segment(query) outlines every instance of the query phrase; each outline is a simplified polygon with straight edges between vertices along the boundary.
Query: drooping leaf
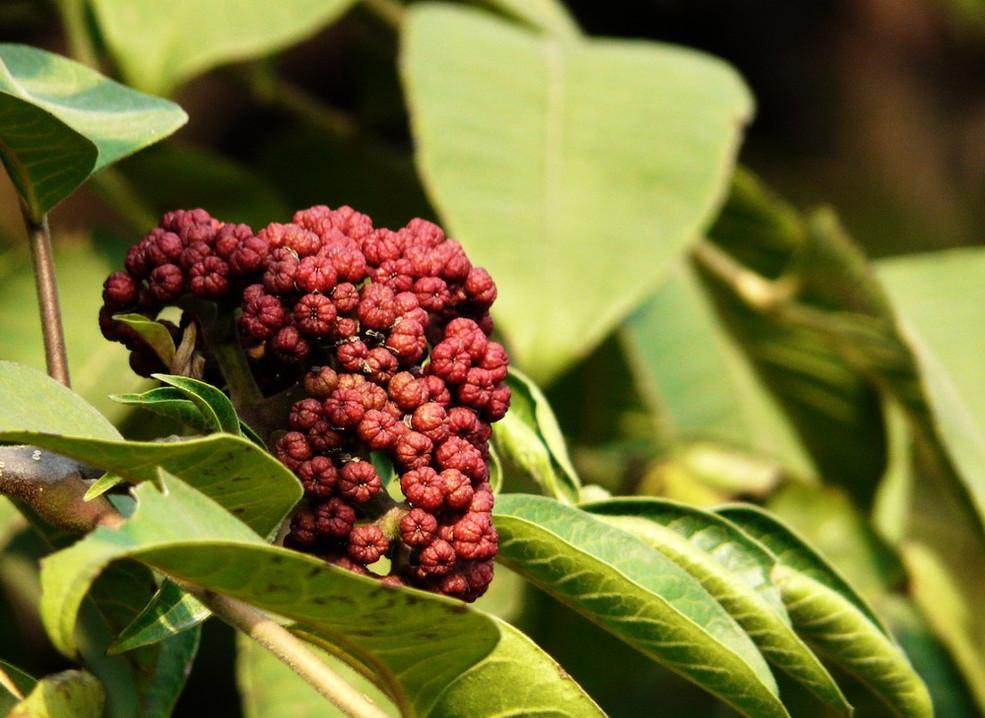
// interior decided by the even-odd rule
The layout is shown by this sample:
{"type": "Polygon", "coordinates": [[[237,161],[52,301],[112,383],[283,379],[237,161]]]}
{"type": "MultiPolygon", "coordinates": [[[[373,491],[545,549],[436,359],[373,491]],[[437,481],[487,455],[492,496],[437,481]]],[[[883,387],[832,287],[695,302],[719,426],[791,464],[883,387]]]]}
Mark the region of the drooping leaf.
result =
{"type": "Polygon", "coordinates": [[[131,393],[111,395],[112,399],[122,404],[137,406],[190,427],[204,434],[215,430],[214,426],[195,404],[181,391],[173,387],[167,386],[154,388],[142,393],[131,393]]]}
{"type": "Polygon", "coordinates": [[[154,351],[157,356],[165,365],[170,367],[173,363],[176,350],[173,338],[168,330],[164,325],[141,314],[120,314],[113,317],[136,332],[154,351]]]}
{"type": "Polygon", "coordinates": [[[493,425],[494,442],[508,467],[523,472],[536,482],[544,491],[560,500],[570,503],[577,501],[580,481],[568,455],[567,448],[556,418],[549,404],[538,387],[527,377],[517,370],[511,370],[507,382],[511,390],[511,403],[510,410],[503,419],[493,425]]]}
{"type": "Polygon", "coordinates": [[[740,626],[694,577],[640,539],[585,512],[545,497],[509,494],[499,496],[494,514],[500,538],[500,560],[522,576],[655,660],[686,677],[748,716],[786,716],[786,712],[778,697],[775,681],[761,654],[740,626]]]}
{"type": "Polygon", "coordinates": [[[265,0],[225,0],[203,4],[194,0],[178,0],[164,5],[153,0],[94,0],[93,5],[98,23],[114,56],[124,75],[131,84],[147,91],[168,94],[181,83],[217,65],[263,56],[302,40],[337,18],[353,4],[354,0],[287,0],[272,3],[265,0]]]}
{"type": "Polygon", "coordinates": [[[119,169],[131,182],[144,200],[153,204],[154,209],[161,214],[175,207],[205,207],[214,216],[226,222],[240,222],[248,224],[257,230],[273,221],[282,221],[290,215],[287,205],[276,188],[262,176],[226,158],[199,147],[179,142],[170,142],[147,150],[121,164],[119,169]]]}
{"type": "Polygon", "coordinates": [[[639,537],[694,576],[715,599],[719,601],[751,637],[766,658],[843,715],[851,715],[852,709],[835,682],[820,661],[794,632],[779,594],[770,577],[776,561],[767,549],[726,520],[712,513],[670,501],[654,499],[614,499],[607,501],[581,505],[583,509],[639,537]]]}
{"type": "Polygon", "coordinates": [[[562,3],[558,0],[486,0],[487,4],[526,22],[533,27],[541,29],[553,35],[561,37],[578,37],[579,29],[576,23],[562,3]]]}
{"type": "Polygon", "coordinates": [[[529,715],[528,706],[539,710],[546,690],[573,716],[598,716],[597,708],[572,680],[555,669],[552,678],[543,667],[551,661],[531,644],[518,658],[507,629],[492,619],[456,601],[415,590],[391,587],[333,566],[317,558],[269,545],[217,504],[174,477],[161,474],[164,495],[148,482],[135,488],[139,507],[119,530],[100,528],[73,546],[44,560],[42,570],[42,616],[53,641],[63,651],[72,653],[75,610],[93,577],[112,561],[132,557],[173,578],[243,600],[294,622],[293,630],[335,653],[361,671],[370,671],[404,713],[413,716],[438,715],[435,706],[440,702],[440,715],[491,715],[482,702],[507,701],[507,712],[529,715]],[[456,683],[475,677],[483,683],[506,663],[528,666],[529,677],[513,691],[465,692],[456,696],[456,683]]]}
{"type": "Polygon", "coordinates": [[[719,513],[766,546],[776,557],[777,563],[772,572],[772,580],[779,588],[788,613],[796,630],[812,646],[832,662],[858,678],[900,718],[931,718],[933,714],[931,699],[926,687],[892,637],[866,601],[818,554],[792,531],[764,511],[753,506],[732,505],[719,508],[719,513]]]}
{"type": "Polygon", "coordinates": [[[603,41],[565,42],[528,31],[479,11],[447,5],[428,4],[413,7],[404,28],[401,68],[414,131],[419,171],[449,231],[465,244],[474,260],[489,268],[501,288],[495,310],[521,366],[537,380],[547,382],[596,345],[657,282],[663,269],[709,221],[727,181],[742,126],[751,113],[751,100],[740,78],[724,63],[676,47],[638,42],[603,41]]]}
{"type": "Polygon", "coordinates": [[[7,718],[100,718],[105,701],[105,694],[98,680],[85,671],[69,670],[43,678],[33,687],[29,694],[7,714],[7,718]]]}
{"type": "Polygon", "coordinates": [[[787,470],[808,477],[816,471],[784,414],[721,325],[690,264],[683,262],[674,265],[652,298],[634,312],[624,326],[621,337],[636,378],[654,413],[661,436],[670,442],[715,441],[768,457],[787,470]]]}
{"type": "Polygon", "coordinates": [[[78,63],[42,50],[22,45],[3,43],[0,49],[0,158],[33,217],[36,221],[96,171],[171,134],[187,120],[185,113],[174,103],[131,90],[78,63]]]}
{"type": "MultiPolygon", "coordinates": [[[[61,298],[61,307],[67,350],[74,390],[112,421],[121,420],[130,410],[116,405],[106,397],[111,393],[139,390],[147,381],[131,372],[128,365],[128,352],[121,344],[108,342],[102,337],[98,324],[97,315],[102,303],[99,286],[119,261],[122,254],[114,258],[106,249],[117,245],[103,239],[81,235],[64,237],[59,231],[54,240],[54,259],[61,298]]],[[[42,370],[45,366],[40,318],[36,306],[36,291],[28,248],[24,246],[7,251],[0,262],[0,324],[4,329],[0,334],[0,357],[42,370]]]]}
{"type": "Polygon", "coordinates": [[[179,390],[182,394],[196,405],[202,415],[215,420],[215,426],[214,431],[220,431],[236,435],[240,433],[240,423],[234,407],[230,399],[219,389],[205,382],[184,376],[156,374],[155,378],[179,390]]]}
{"type": "Polygon", "coordinates": [[[157,643],[199,625],[212,614],[199,600],[187,593],[172,581],[165,579],[160,588],[151,601],[116,638],[107,651],[111,654],[123,653],[147,645],[157,643]]]}

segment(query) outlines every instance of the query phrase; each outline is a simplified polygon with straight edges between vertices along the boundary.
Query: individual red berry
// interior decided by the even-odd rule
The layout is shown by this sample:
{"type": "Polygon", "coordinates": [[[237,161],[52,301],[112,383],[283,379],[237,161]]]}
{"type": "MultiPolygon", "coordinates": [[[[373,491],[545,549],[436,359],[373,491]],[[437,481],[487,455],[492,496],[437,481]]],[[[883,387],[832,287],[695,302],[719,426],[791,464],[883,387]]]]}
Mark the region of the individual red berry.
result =
{"type": "Polygon", "coordinates": [[[401,490],[413,506],[431,512],[438,510],[444,502],[444,479],[432,468],[426,465],[404,473],[400,479],[401,490]]]}
{"type": "Polygon", "coordinates": [[[298,468],[297,475],[307,495],[318,498],[326,498],[332,495],[338,480],[337,471],[331,460],[323,456],[316,456],[309,460],[302,462],[298,468]]]}
{"type": "Polygon", "coordinates": [[[362,394],[357,389],[336,388],[325,401],[323,407],[325,417],[332,426],[342,429],[354,427],[361,421],[365,412],[362,394]]]}
{"type": "Polygon", "coordinates": [[[420,218],[414,218],[399,232],[408,237],[408,241],[421,246],[430,247],[435,247],[442,243],[445,239],[445,234],[439,226],[427,220],[420,218]]]}
{"type": "Polygon", "coordinates": [[[364,328],[383,330],[389,328],[397,318],[396,304],[393,291],[389,287],[379,284],[373,283],[368,285],[363,289],[357,312],[360,323],[364,328]]]}
{"type": "Polygon", "coordinates": [[[478,267],[473,267],[470,271],[464,285],[465,292],[469,300],[476,306],[485,309],[492,305],[497,296],[497,288],[491,276],[484,268],[478,267]]]}
{"type": "Polygon", "coordinates": [[[447,324],[444,330],[444,338],[456,338],[461,339],[472,361],[477,362],[483,359],[488,349],[488,340],[476,322],[472,319],[460,317],[452,320],[447,324]]]}
{"type": "Polygon", "coordinates": [[[294,323],[302,333],[314,337],[326,337],[332,330],[336,317],[336,307],[329,298],[321,294],[314,293],[302,296],[295,305],[293,312],[294,323]]]}
{"type": "Polygon", "coordinates": [[[427,402],[415,409],[411,418],[411,428],[423,434],[436,443],[444,441],[448,435],[448,427],[446,426],[447,412],[441,405],[435,402],[427,402]]]}
{"type": "Polygon", "coordinates": [[[307,256],[300,260],[295,276],[295,284],[301,291],[326,293],[334,287],[337,281],[336,272],[329,258],[317,256],[307,256]]]}
{"type": "Polygon", "coordinates": [[[482,561],[474,561],[469,563],[462,572],[467,582],[469,587],[467,595],[468,600],[474,600],[484,594],[493,579],[494,571],[494,561],[489,559],[482,561]]]}
{"type": "Polygon", "coordinates": [[[228,260],[233,274],[237,276],[244,276],[253,274],[262,269],[270,249],[268,244],[262,239],[252,235],[241,241],[228,260]]]}
{"type": "Polygon", "coordinates": [[[411,263],[407,259],[385,260],[372,274],[373,283],[388,287],[396,294],[409,291],[413,288],[414,280],[411,263]]]}
{"type": "Polygon", "coordinates": [[[437,539],[420,551],[419,559],[419,571],[426,576],[441,576],[451,571],[457,560],[456,552],[452,545],[441,539],[437,539]]]}
{"type": "Polygon", "coordinates": [[[309,548],[313,546],[317,543],[318,532],[316,521],[315,513],[311,510],[307,508],[301,508],[296,511],[292,517],[289,534],[285,539],[285,544],[296,546],[302,548],[309,548]]]}
{"type": "Polygon", "coordinates": [[[438,523],[434,515],[420,508],[412,508],[400,521],[399,528],[401,539],[406,545],[415,548],[426,546],[435,539],[438,523]]]}
{"type": "Polygon", "coordinates": [[[466,380],[467,373],[471,367],[471,357],[468,351],[466,343],[459,337],[452,337],[442,341],[434,347],[431,353],[431,361],[429,365],[429,372],[441,378],[446,382],[452,384],[459,384],[466,380]]]}
{"type": "Polygon", "coordinates": [[[300,262],[296,254],[291,250],[285,247],[278,247],[270,252],[266,264],[266,269],[262,278],[263,284],[267,291],[273,294],[286,294],[295,290],[295,278],[300,262]]]}
{"type": "Polygon", "coordinates": [[[310,459],[312,455],[312,451],[307,439],[303,433],[296,431],[290,431],[283,435],[275,444],[275,452],[280,456],[287,457],[298,462],[302,462],[310,459]]]}
{"type": "Polygon", "coordinates": [[[315,514],[316,529],[320,534],[337,539],[347,538],[350,534],[356,521],[356,514],[352,507],[343,500],[338,498],[332,498],[317,507],[315,514]]]}
{"type": "Polygon", "coordinates": [[[395,233],[388,229],[377,229],[363,240],[361,248],[366,260],[370,265],[379,266],[384,262],[398,259],[401,254],[401,244],[395,233]]]}
{"type": "Polygon", "coordinates": [[[174,264],[167,263],[156,267],[151,271],[149,279],[149,289],[151,297],[159,303],[168,303],[177,299],[184,292],[184,277],[180,268],[174,264]]]}
{"type": "Polygon", "coordinates": [[[445,469],[440,473],[443,483],[444,501],[449,508],[455,510],[462,510],[468,508],[472,502],[474,494],[470,479],[461,472],[455,469],[445,469]]]}
{"type": "Polygon", "coordinates": [[[488,482],[482,482],[473,490],[473,497],[468,511],[480,513],[487,513],[492,511],[494,504],[494,495],[489,486],[488,482]]]}
{"type": "Polygon", "coordinates": [[[291,408],[289,416],[289,421],[292,429],[300,431],[306,431],[312,427],[316,422],[322,418],[322,404],[318,399],[311,397],[307,397],[294,403],[291,408]]]}
{"type": "Polygon", "coordinates": [[[492,558],[495,554],[498,547],[498,536],[492,524],[491,515],[484,513],[475,513],[469,512],[454,524],[452,544],[458,557],[465,560],[484,560],[492,558]]]}
{"type": "Polygon", "coordinates": [[[174,210],[166,213],[161,217],[160,227],[177,234],[187,241],[203,241],[207,239],[210,244],[216,230],[221,226],[221,222],[215,220],[205,209],[197,208],[189,210],[174,210]]]}
{"type": "Polygon", "coordinates": [[[462,572],[451,572],[442,577],[437,584],[437,588],[439,592],[445,595],[461,598],[464,598],[469,593],[469,583],[462,572]]]}
{"type": "Polygon", "coordinates": [[[446,282],[455,283],[464,282],[467,278],[472,266],[460,244],[453,240],[445,240],[432,251],[441,266],[440,275],[446,282]]]}
{"type": "Polygon", "coordinates": [[[499,383],[493,388],[483,410],[484,416],[491,422],[495,422],[503,418],[509,409],[511,397],[511,392],[508,386],[503,383],[499,383]]]}
{"type": "Polygon", "coordinates": [[[441,378],[434,375],[426,375],[420,379],[424,384],[428,393],[428,401],[436,403],[446,408],[451,403],[451,396],[444,381],[441,378]]]}
{"type": "Polygon", "coordinates": [[[359,437],[371,451],[383,451],[392,448],[401,434],[406,430],[405,426],[395,418],[384,411],[373,409],[366,411],[358,425],[357,430],[359,437]],[[397,429],[398,424],[404,429],[397,429]]]}
{"type": "Polygon", "coordinates": [[[408,372],[404,371],[393,376],[388,383],[387,390],[388,396],[398,407],[407,412],[413,411],[424,403],[428,397],[426,388],[423,383],[408,372]]]}
{"type": "Polygon", "coordinates": [[[152,267],[146,257],[145,252],[145,245],[141,242],[131,246],[127,252],[124,263],[124,267],[129,274],[136,278],[142,278],[146,277],[152,267]]]}
{"type": "Polygon", "coordinates": [[[309,395],[319,399],[324,399],[328,397],[336,387],[338,383],[338,375],[331,367],[327,366],[321,367],[313,367],[305,376],[303,380],[303,385],[305,392],[309,395]]]}
{"type": "Polygon", "coordinates": [[[190,270],[192,266],[204,261],[208,257],[213,256],[212,248],[206,243],[199,241],[187,246],[182,250],[179,261],[180,266],[185,270],[190,270]]]}
{"type": "Polygon", "coordinates": [[[445,281],[439,277],[427,276],[416,280],[414,286],[414,292],[421,307],[429,312],[441,312],[450,300],[451,296],[445,281]]]}
{"type": "Polygon", "coordinates": [[[394,375],[397,369],[398,365],[397,359],[393,354],[383,347],[376,347],[369,351],[364,363],[363,371],[372,382],[379,384],[386,384],[394,375]]]}
{"type": "Polygon", "coordinates": [[[331,292],[331,298],[336,307],[337,311],[342,314],[347,314],[353,312],[359,304],[360,297],[359,292],[355,285],[349,282],[342,282],[335,286],[331,292]]]}
{"type": "Polygon", "coordinates": [[[339,316],[336,321],[335,330],[335,334],[340,341],[357,337],[359,330],[359,326],[358,321],[350,317],[339,316]]]}
{"type": "Polygon", "coordinates": [[[486,467],[482,455],[479,450],[466,440],[453,435],[440,445],[435,453],[435,459],[442,470],[451,468],[459,470],[471,479],[476,481],[484,479],[486,474],[486,467]]]}
{"type": "Polygon", "coordinates": [[[376,563],[389,548],[389,541],[378,526],[371,524],[354,526],[349,536],[349,541],[347,552],[350,558],[358,563],[367,564],[376,563]]]}
{"type": "Polygon", "coordinates": [[[338,365],[347,372],[361,372],[368,357],[369,351],[365,343],[359,340],[345,342],[337,347],[335,354],[338,365]]]}
{"type": "Polygon", "coordinates": [[[340,493],[351,501],[358,503],[364,503],[381,490],[381,480],[373,464],[367,461],[354,461],[345,464],[339,472],[338,488],[340,493]]]}
{"type": "Polygon", "coordinates": [[[458,387],[457,396],[461,403],[477,410],[485,408],[491,397],[495,385],[490,371],[476,367],[468,369],[465,382],[458,387]]]}
{"type": "Polygon", "coordinates": [[[228,262],[236,251],[245,241],[254,237],[253,231],[248,225],[242,224],[227,223],[217,230],[214,237],[213,248],[216,255],[228,262]]]}
{"type": "Polygon", "coordinates": [[[203,260],[191,266],[189,270],[189,283],[192,293],[201,298],[214,299],[225,295],[230,289],[229,271],[229,264],[217,256],[208,256],[203,260]]]}
{"type": "Polygon", "coordinates": [[[423,326],[419,321],[402,319],[393,327],[387,338],[385,345],[397,358],[401,364],[406,365],[417,363],[424,355],[427,345],[423,326]]]}
{"type": "Polygon", "coordinates": [[[367,274],[368,270],[365,257],[354,244],[330,244],[323,248],[322,253],[331,260],[338,278],[346,282],[360,282],[367,274]]]}
{"type": "MultiPolygon", "coordinates": [[[[281,301],[274,295],[262,294],[245,302],[242,313],[238,321],[239,328],[243,335],[255,341],[262,341],[268,338],[277,330],[284,326],[287,316],[281,301]]],[[[262,292],[262,285],[253,285],[250,289],[256,287],[262,292]]]]}
{"type": "Polygon", "coordinates": [[[313,450],[320,452],[331,452],[339,449],[345,444],[345,437],[339,432],[332,428],[328,421],[323,419],[316,422],[307,432],[307,438],[313,450]]]}
{"type": "Polygon", "coordinates": [[[404,259],[410,263],[410,267],[411,275],[416,278],[431,276],[435,276],[440,270],[440,263],[437,257],[433,253],[431,248],[418,244],[413,244],[406,247],[403,254],[404,259]]]}
{"type": "Polygon", "coordinates": [[[289,362],[302,360],[308,353],[310,348],[307,342],[301,336],[295,327],[291,326],[285,326],[279,330],[274,335],[270,342],[271,349],[283,360],[289,362]]]}
{"type": "Polygon", "coordinates": [[[491,372],[492,377],[495,382],[503,382],[507,377],[509,360],[508,355],[504,347],[497,342],[489,341],[485,351],[481,358],[479,365],[481,368],[491,372]]]}
{"type": "Polygon", "coordinates": [[[394,447],[394,457],[400,465],[406,469],[416,469],[427,465],[431,460],[431,450],[433,446],[430,439],[416,431],[409,431],[401,435],[394,447]]]}
{"type": "Polygon", "coordinates": [[[137,283],[129,273],[121,271],[116,271],[109,275],[104,283],[102,296],[105,303],[115,309],[122,309],[136,302],[138,294],[137,283]]]}
{"type": "Polygon", "coordinates": [[[179,261],[184,246],[180,237],[176,234],[156,227],[145,237],[143,250],[145,259],[153,266],[160,266],[169,263],[173,264],[179,261]]]}
{"type": "Polygon", "coordinates": [[[367,410],[374,409],[381,410],[385,408],[388,401],[387,392],[377,385],[365,380],[354,387],[362,395],[363,405],[367,410]]]}

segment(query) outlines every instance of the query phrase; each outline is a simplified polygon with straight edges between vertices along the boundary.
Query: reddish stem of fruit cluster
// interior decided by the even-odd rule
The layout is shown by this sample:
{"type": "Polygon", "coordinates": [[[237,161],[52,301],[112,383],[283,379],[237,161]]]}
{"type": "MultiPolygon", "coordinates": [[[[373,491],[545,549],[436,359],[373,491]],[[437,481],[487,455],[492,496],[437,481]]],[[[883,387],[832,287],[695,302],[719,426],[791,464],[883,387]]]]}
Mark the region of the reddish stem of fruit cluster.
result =
{"type": "Polygon", "coordinates": [[[498,539],[491,517],[493,497],[488,481],[489,425],[503,417],[509,406],[508,357],[502,345],[490,339],[493,326],[489,311],[498,291],[487,271],[472,264],[461,246],[433,223],[417,218],[398,230],[375,227],[369,217],[348,207],[315,206],[295,213],[290,223],[272,223],[258,232],[245,225],[220,222],[201,210],[171,212],[127,253],[124,271],[115,272],[105,281],[100,324],[105,335],[130,347],[133,370],[145,375],[162,369],[160,361],[138,335],[112,318],[119,312],[139,312],[154,318],[168,304],[186,309],[180,327],[165,322],[176,340],[193,321],[201,328],[198,365],[209,382],[224,383],[246,420],[269,430],[270,406],[298,393],[270,436],[276,456],[300,478],[307,499],[296,511],[284,544],[351,570],[394,583],[406,583],[472,601],[484,592],[491,580],[498,539]],[[395,467],[404,501],[398,504],[387,495],[377,467],[388,461],[395,467]],[[389,559],[389,574],[381,577],[371,569],[382,557],[389,559]],[[232,347],[229,329],[235,319],[240,347],[232,347]]]}

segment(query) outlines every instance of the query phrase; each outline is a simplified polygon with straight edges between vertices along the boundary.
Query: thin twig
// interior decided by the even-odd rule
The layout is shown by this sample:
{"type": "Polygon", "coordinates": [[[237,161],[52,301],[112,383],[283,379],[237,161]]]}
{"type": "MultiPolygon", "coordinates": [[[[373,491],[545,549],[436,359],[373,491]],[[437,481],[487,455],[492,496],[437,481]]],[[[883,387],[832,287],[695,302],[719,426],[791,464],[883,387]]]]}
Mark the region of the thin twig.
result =
{"type": "Polygon", "coordinates": [[[355,138],[361,129],[355,119],[348,113],[328,105],[302,87],[280,76],[269,62],[257,62],[248,65],[239,77],[244,79],[246,86],[256,100],[268,106],[280,108],[328,134],[349,140],[355,138]]]}
{"type": "Polygon", "coordinates": [[[23,211],[24,220],[28,233],[40,312],[48,375],[67,386],[70,385],[69,370],[57,288],[49,227],[46,215],[38,222],[25,207],[23,211]]]}
{"type": "Polygon", "coordinates": [[[366,696],[362,694],[325,663],[306,645],[282,626],[251,606],[239,600],[182,584],[185,589],[194,595],[218,617],[231,626],[247,635],[273,654],[344,713],[355,718],[382,718],[387,715],[366,696]]]}
{"type": "Polygon", "coordinates": [[[396,30],[399,30],[405,14],[405,8],[399,3],[392,0],[364,0],[364,6],[396,30]]]}
{"type": "Polygon", "coordinates": [[[691,254],[695,261],[704,269],[731,288],[742,301],[751,307],[764,312],[773,311],[787,303],[796,295],[798,289],[796,281],[791,278],[783,278],[776,280],[770,280],[745,267],[709,241],[703,240],[694,245],[691,254]]]}

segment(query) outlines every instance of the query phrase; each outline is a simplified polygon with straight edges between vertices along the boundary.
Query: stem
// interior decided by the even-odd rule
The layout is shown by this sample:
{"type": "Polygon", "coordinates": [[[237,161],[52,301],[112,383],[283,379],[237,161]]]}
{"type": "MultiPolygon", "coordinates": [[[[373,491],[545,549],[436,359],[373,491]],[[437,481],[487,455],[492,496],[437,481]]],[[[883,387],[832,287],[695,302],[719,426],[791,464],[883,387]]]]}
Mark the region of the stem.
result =
{"type": "Polygon", "coordinates": [[[326,664],[306,645],[282,626],[251,606],[231,597],[220,595],[191,586],[183,585],[186,590],[193,594],[217,616],[226,623],[250,637],[274,655],[343,712],[356,718],[384,718],[386,714],[326,664]]]}
{"type": "Polygon", "coordinates": [[[354,139],[359,133],[359,125],[350,115],[326,104],[303,88],[277,75],[274,69],[266,64],[255,63],[247,69],[246,82],[253,95],[258,101],[271,106],[278,107],[310,124],[316,128],[343,139],[354,139]]]}
{"type": "Polygon", "coordinates": [[[704,240],[696,243],[692,250],[692,257],[698,265],[727,285],[749,306],[763,312],[773,311],[793,298],[797,291],[796,281],[788,279],[770,280],[748,269],[712,243],[704,240]]]}
{"type": "Polygon", "coordinates": [[[69,370],[57,288],[49,227],[46,214],[39,221],[35,220],[27,210],[23,207],[23,215],[29,238],[40,313],[48,374],[53,378],[66,386],[70,385],[69,370]]]}
{"type": "Polygon", "coordinates": [[[402,22],[405,14],[405,8],[399,3],[392,0],[364,0],[364,6],[393,28],[399,31],[402,22]]]}
{"type": "Polygon", "coordinates": [[[57,7],[66,33],[69,53],[72,58],[95,69],[98,64],[98,58],[86,25],[86,0],[57,0],[57,7]]]}

